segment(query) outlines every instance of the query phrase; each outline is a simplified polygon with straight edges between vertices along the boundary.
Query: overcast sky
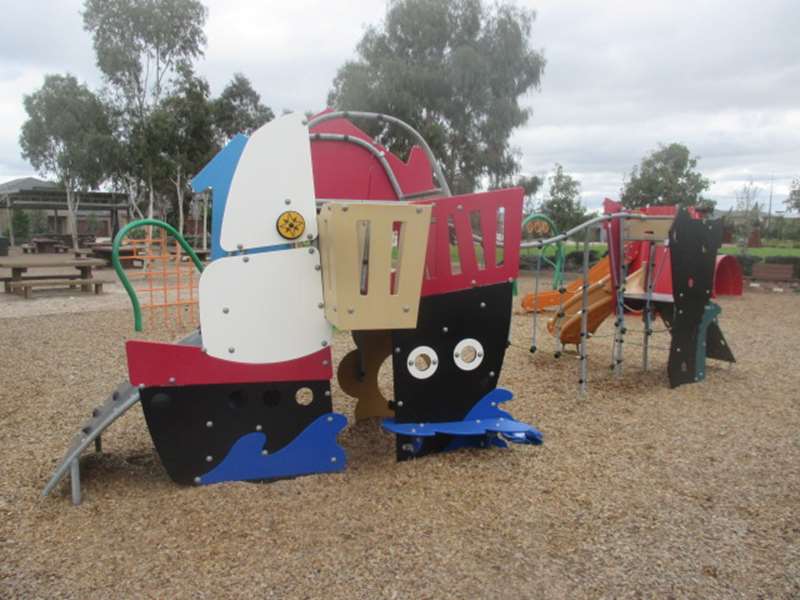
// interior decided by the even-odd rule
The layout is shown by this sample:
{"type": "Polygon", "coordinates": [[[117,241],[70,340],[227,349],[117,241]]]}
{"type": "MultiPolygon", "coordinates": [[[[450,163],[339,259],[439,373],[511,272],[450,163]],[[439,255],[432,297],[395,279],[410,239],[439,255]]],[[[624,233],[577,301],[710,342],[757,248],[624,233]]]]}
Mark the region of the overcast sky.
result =
{"type": "MultiPolygon", "coordinates": [[[[700,158],[699,169],[714,182],[710,194],[724,209],[735,202],[736,191],[751,178],[763,188],[758,200],[768,200],[770,181],[774,177],[774,207],[781,211],[792,177],[800,176],[800,2],[796,0],[721,1],[529,0],[521,2],[538,10],[532,44],[543,50],[548,62],[540,89],[523,100],[534,109],[528,125],[514,133],[513,143],[520,151],[524,174],[548,174],[556,161],[581,181],[584,201],[590,208],[598,207],[604,196],[617,197],[624,177],[641,158],[660,143],[681,142],[700,158]]],[[[322,108],[337,68],[352,55],[366,24],[379,22],[385,12],[384,0],[254,2],[250,0],[209,0],[206,58],[197,65],[217,95],[234,72],[244,72],[272,109],[315,110],[322,108]]],[[[18,132],[25,117],[21,97],[39,88],[46,73],[70,72],[94,88],[101,86],[88,34],[82,30],[81,0],[28,0],[18,3],[0,19],[0,182],[34,172],[20,156],[18,132]]]]}

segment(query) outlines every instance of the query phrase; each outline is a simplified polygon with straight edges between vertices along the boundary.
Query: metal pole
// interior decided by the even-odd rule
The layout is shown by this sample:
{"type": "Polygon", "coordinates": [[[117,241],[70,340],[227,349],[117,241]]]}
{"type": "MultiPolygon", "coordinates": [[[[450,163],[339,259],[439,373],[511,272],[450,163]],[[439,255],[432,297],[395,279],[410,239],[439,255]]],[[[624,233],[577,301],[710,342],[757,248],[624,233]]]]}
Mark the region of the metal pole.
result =
{"type": "Polygon", "coordinates": [[[538,252],[534,287],[534,301],[533,324],[532,340],[530,350],[531,353],[535,353],[537,349],[536,343],[537,335],[537,322],[538,312],[537,307],[539,288],[540,271],[541,269],[542,254],[543,250],[540,248],[538,252]]]}
{"type": "Polygon", "coordinates": [[[13,222],[13,214],[11,206],[11,199],[7,194],[6,199],[6,207],[8,224],[9,236],[9,242],[11,246],[15,246],[15,242],[13,222]]]}
{"type": "Polygon", "coordinates": [[[207,237],[208,205],[209,194],[213,192],[209,190],[209,191],[203,193],[203,228],[202,245],[202,249],[206,252],[208,248],[207,243],[208,242],[207,237]]]}
{"type": "Polygon", "coordinates": [[[71,489],[72,501],[74,505],[79,505],[81,501],[80,473],[79,466],[79,457],[77,457],[70,463],[70,473],[71,489]]]}
{"type": "Polygon", "coordinates": [[[580,385],[581,393],[585,394],[587,390],[587,358],[588,318],[589,275],[589,249],[590,229],[587,228],[584,233],[583,266],[582,297],[581,322],[580,345],[580,385]]]}
{"type": "Polygon", "coordinates": [[[649,340],[652,333],[651,325],[652,321],[651,315],[652,305],[652,297],[655,280],[654,274],[655,248],[655,243],[650,241],[648,261],[645,273],[645,279],[646,293],[644,315],[643,314],[644,323],[643,346],[643,370],[648,371],[648,352],[649,340]]]}
{"type": "Polygon", "coordinates": [[[617,295],[617,327],[615,339],[615,349],[613,354],[614,362],[614,372],[616,376],[620,376],[622,372],[624,333],[625,333],[624,316],[624,296],[627,272],[625,256],[625,235],[624,218],[620,220],[619,241],[619,273],[617,295]]]}

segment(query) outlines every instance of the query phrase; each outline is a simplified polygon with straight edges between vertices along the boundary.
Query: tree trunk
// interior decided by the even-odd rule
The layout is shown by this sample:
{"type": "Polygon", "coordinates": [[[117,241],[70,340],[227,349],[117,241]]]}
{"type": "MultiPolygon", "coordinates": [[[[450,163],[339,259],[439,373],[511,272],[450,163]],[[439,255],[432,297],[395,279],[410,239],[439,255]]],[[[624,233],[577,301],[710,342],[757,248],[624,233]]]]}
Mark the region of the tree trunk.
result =
{"type": "Polygon", "coordinates": [[[176,191],[178,206],[178,231],[183,237],[184,233],[184,191],[181,167],[182,166],[178,165],[175,180],[172,180],[176,187],[176,191]]]}
{"type": "Polygon", "coordinates": [[[75,192],[73,191],[71,182],[65,181],[66,194],[67,200],[67,229],[70,236],[71,234],[73,250],[78,251],[77,215],[78,203],[75,192]]]}
{"type": "Polygon", "coordinates": [[[148,177],[148,191],[149,197],[147,218],[152,219],[154,215],[155,195],[154,196],[153,182],[152,175],[148,177]]]}
{"type": "Polygon", "coordinates": [[[207,225],[208,217],[208,192],[203,192],[203,236],[202,249],[206,252],[208,249],[208,223],[207,225]]]}

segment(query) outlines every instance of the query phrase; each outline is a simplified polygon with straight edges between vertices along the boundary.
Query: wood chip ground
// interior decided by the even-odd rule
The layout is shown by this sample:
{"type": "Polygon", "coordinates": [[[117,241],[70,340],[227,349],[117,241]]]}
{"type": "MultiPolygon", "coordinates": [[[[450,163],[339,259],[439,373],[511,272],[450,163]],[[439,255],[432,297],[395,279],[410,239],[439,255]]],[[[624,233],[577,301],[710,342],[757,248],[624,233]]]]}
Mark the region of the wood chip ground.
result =
{"type": "MultiPolygon", "coordinates": [[[[530,355],[530,316],[515,315],[501,384],[517,396],[507,407],[518,419],[536,424],[545,434],[544,446],[452,453],[396,464],[393,439],[374,422],[352,423],[339,438],[350,461],[346,472],[264,484],[238,483],[195,488],[170,483],[153,449],[140,408],[135,408],[106,432],[103,455],[86,453],[82,464],[84,504],[72,507],[66,480],[48,499],[39,494],[83,419],[126,374],[123,342],[133,334],[130,310],[106,308],[109,299],[85,297],[71,314],[28,314],[39,300],[32,300],[21,315],[0,306],[0,598],[478,598],[498,597],[520,598],[799,598],[800,588],[800,295],[747,292],[743,298],[722,299],[721,326],[739,361],[734,367],[712,362],[705,382],[669,390],[665,373],[666,351],[653,350],[649,373],[640,369],[641,324],[631,321],[623,377],[614,380],[610,372],[611,328],[607,322],[590,343],[590,393],[579,398],[576,356],[569,352],[556,361],[551,338],[541,333],[538,353],[530,355]]],[[[352,419],[353,403],[334,387],[334,408],[352,419]]],[[[339,359],[352,346],[348,335],[337,334],[333,348],[339,359]]],[[[665,348],[669,338],[661,333],[654,344],[665,348]]],[[[160,331],[150,338],[168,339],[176,333],[160,331]]]]}

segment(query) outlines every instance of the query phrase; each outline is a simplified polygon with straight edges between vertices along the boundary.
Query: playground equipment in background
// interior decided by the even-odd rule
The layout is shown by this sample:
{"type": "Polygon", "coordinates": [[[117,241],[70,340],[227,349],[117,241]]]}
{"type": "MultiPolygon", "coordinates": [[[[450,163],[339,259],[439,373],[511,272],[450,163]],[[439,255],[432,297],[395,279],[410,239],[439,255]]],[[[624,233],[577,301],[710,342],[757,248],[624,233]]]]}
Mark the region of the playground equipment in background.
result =
{"type": "Polygon", "coordinates": [[[102,432],[129,408],[140,402],[154,445],[169,476],[177,483],[200,485],[233,480],[266,480],[345,469],[346,455],[335,439],[348,421],[333,411],[329,381],[333,375],[332,327],[352,331],[357,349],[342,358],[337,373],[342,390],[356,398],[355,418],[381,417],[384,429],[395,434],[398,461],[457,448],[541,443],[541,433],[499,408],[513,396],[497,386],[508,342],[513,284],[519,269],[523,190],[519,188],[453,196],[430,149],[416,131],[393,117],[369,113],[325,112],[307,121],[300,115],[290,114],[268,123],[248,138],[238,135],[192,180],[196,191],[213,189],[212,261],[204,270],[184,240],[166,224],[150,220],[129,224],[114,241],[115,265],[133,301],[135,329],[141,330],[141,312],[136,294],[121,268],[118,255],[123,235],[140,226],[166,229],[202,271],[199,284],[200,328],[175,344],[130,339],[126,345],[129,376],[83,426],[45,488],[45,496],[70,471],[73,502],[80,502],[79,456],[93,441],[99,451],[102,432]],[[364,118],[401,127],[417,142],[405,163],[353,125],[349,118],[364,118]],[[393,370],[393,398],[384,398],[376,380],[382,363],[390,358],[393,370]]]}
{"type": "MultiPolygon", "coordinates": [[[[655,315],[661,315],[671,335],[668,375],[672,387],[704,379],[706,357],[736,362],[718,326],[719,306],[711,302],[714,274],[718,264],[716,253],[721,244],[722,227],[720,221],[708,221],[686,210],[656,209],[655,214],[612,212],[591,220],[559,236],[522,245],[539,249],[533,297],[523,299],[523,306],[530,307],[533,314],[532,352],[536,352],[537,320],[545,305],[538,297],[542,252],[547,246],[583,233],[583,276],[570,291],[561,287],[556,314],[548,321],[547,330],[557,338],[556,357],[560,356],[563,344],[572,343],[579,346],[581,391],[587,390],[587,339],[608,316],[615,315],[612,357],[614,372],[619,375],[622,371],[624,338],[627,332],[625,318],[626,312],[641,311],[644,324],[643,339],[643,369],[648,369],[648,342],[654,332],[652,322],[655,315]],[[588,265],[590,231],[605,228],[609,246],[608,257],[594,267],[594,280],[588,265]],[[669,282],[669,291],[663,291],[665,282],[669,282]]],[[[607,200],[606,209],[618,210],[619,205],[607,200]]]]}

